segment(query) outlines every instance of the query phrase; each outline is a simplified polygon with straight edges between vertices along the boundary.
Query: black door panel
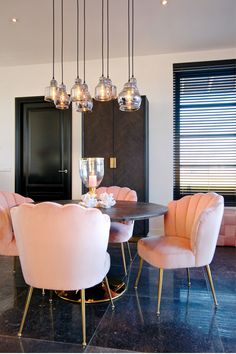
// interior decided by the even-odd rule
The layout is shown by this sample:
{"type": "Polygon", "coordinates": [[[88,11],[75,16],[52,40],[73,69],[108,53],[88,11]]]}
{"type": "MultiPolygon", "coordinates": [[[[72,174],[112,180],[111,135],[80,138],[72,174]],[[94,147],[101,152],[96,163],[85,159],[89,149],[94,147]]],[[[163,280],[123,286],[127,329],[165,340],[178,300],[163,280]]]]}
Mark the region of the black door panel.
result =
{"type": "Polygon", "coordinates": [[[32,97],[28,98],[16,98],[16,192],[32,198],[37,201],[48,200],[71,199],[71,127],[72,121],[71,114],[71,110],[63,111],[57,110],[54,105],[44,101],[42,97],[32,97]]]}

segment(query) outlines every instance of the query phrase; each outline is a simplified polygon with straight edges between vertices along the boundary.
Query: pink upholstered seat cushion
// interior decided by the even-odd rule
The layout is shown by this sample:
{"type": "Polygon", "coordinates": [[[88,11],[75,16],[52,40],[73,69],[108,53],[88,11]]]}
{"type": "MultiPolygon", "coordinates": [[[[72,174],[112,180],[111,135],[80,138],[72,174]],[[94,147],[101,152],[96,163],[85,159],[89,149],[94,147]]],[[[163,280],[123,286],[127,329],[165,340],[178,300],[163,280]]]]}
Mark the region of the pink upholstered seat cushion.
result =
{"type": "Polygon", "coordinates": [[[132,237],[133,227],[133,222],[130,222],[130,224],[123,223],[117,222],[111,222],[110,232],[109,241],[111,243],[117,243],[126,242],[132,237]]]}
{"type": "MultiPolygon", "coordinates": [[[[134,223],[133,221],[129,221],[127,222],[111,222],[111,224],[109,240],[110,243],[121,243],[126,242],[131,238],[133,233],[134,223]]],[[[113,194],[113,198],[117,201],[137,201],[137,193],[133,190],[127,187],[109,186],[111,187],[101,187],[97,189],[97,195],[99,199],[100,194],[105,193],[111,193],[113,194]]]]}
{"type": "Polygon", "coordinates": [[[10,208],[24,203],[30,202],[34,201],[30,198],[26,198],[16,193],[8,192],[0,192],[0,254],[7,256],[18,256],[18,251],[16,245],[15,237],[13,231],[11,218],[10,213],[10,208]]]}
{"type": "Polygon", "coordinates": [[[195,266],[195,258],[193,253],[190,247],[190,243],[188,239],[180,237],[152,236],[153,237],[142,238],[138,243],[138,255],[146,261],[155,267],[167,269],[192,267],[195,266]]]}
{"type": "Polygon", "coordinates": [[[110,257],[107,251],[110,223],[110,219],[107,215],[103,215],[100,210],[91,208],[84,208],[76,204],[68,204],[63,206],[59,204],[50,202],[35,204],[24,204],[16,208],[11,209],[12,219],[24,278],[27,284],[39,288],[61,290],[73,290],[89,288],[101,282],[107,273],[110,267],[110,257]]]}

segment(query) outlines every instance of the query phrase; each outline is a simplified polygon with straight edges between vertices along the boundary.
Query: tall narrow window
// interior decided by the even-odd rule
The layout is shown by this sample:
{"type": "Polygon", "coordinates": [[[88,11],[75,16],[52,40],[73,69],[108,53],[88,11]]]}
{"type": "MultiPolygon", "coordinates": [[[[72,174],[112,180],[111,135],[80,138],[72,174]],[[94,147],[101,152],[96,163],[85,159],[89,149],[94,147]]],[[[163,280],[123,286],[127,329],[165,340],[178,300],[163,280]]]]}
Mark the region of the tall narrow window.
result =
{"type": "Polygon", "coordinates": [[[174,76],[174,199],[178,199],[183,196],[200,192],[214,191],[224,196],[225,201],[225,205],[236,206],[236,60],[226,60],[222,61],[196,63],[174,64],[173,68],[174,76]]]}

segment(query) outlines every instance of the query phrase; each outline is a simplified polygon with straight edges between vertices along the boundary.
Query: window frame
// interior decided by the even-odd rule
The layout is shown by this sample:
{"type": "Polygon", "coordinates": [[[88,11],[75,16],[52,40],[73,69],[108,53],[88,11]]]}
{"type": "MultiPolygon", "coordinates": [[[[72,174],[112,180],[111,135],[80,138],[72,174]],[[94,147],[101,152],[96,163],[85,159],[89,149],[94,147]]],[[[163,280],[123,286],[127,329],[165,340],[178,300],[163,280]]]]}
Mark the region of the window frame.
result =
{"type": "MultiPolygon", "coordinates": [[[[181,175],[181,170],[180,161],[181,157],[180,144],[181,140],[180,129],[181,129],[180,112],[181,108],[180,103],[181,96],[180,85],[181,78],[207,76],[225,75],[229,73],[234,74],[235,83],[236,85],[236,59],[232,59],[228,60],[212,61],[173,64],[173,135],[173,162],[174,174],[173,197],[176,200],[186,195],[197,193],[193,189],[193,193],[189,193],[181,191],[180,179],[181,175]]],[[[224,196],[226,206],[236,206],[236,189],[232,189],[229,194],[219,193],[224,196]]],[[[233,131],[233,136],[236,136],[236,124],[234,133],[233,131]]],[[[236,108],[236,97],[235,99],[235,103],[231,105],[236,108]]],[[[207,192],[204,190],[199,189],[199,192],[207,192]]],[[[210,106],[212,107],[215,105],[211,103],[210,106]]],[[[200,104],[199,108],[202,108],[200,104]]],[[[193,104],[193,108],[195,108],[193,104]]]]}

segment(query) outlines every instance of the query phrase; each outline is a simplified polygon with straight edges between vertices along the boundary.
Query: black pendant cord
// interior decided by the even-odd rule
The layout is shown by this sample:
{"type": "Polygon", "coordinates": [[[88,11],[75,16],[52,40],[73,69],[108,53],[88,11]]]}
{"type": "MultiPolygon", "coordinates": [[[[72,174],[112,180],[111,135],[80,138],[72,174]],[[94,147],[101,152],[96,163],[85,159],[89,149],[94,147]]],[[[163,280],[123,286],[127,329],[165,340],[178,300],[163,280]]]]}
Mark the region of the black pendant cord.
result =
{"type": "Polygon", "coordinates": [[[53,54],[52,52],[53,56],[53,77],[51,78],[55,79],[55,75],[54,77],[55,73],[54,71],[55,67],[55,1],[53,0],[53,10],[52,8],[53,12],[52,10],[53,14],[52,12],[53,17],[52,15],[53,19],[53,32],[52,30],[53,34],[53,54]]]}
{"type": "Polygon", "coordinates": [[[130,0],[128,0],[128,81],[130,81],[130,0]]]}
{"type": "Polygon", "coordinates": [[[79,78],[79,0],[77,0],[77,78],[79,78]]]}
{"type": "Polygon", "coordinates": [[[104,77],[104,0],[102,0],[101,5],[102,3],[102,77],[104,77]]]}
{"type": "Polygon", "coordinates": [[[109,78],[109,0],[107,0],[107,78],[109,78]]]}
{"type": "Polygon", "coordinates": [[[63,85],[63,34],[64,30],[63,25],[63,0],[61,0],[61,69],[62,83],[63,85]]]}
{"type": "Polygon", "coordinates": [[[134,0],[132,0],[132,55],[131,53],[132,59],[132,65],[131,69],[132,75],[132,79],[134,76],[134,0]]]}
{"type": "Polygon", "coordinates": [[[85,19],[86,15],[86,9],[85,0],[84,1],[84,15],[83,13],[84,17],[83,15],[84,19],[84,41],[83,45],[84,43],[84,49],[83,47],[84,51],[84,64],[83,62],[84,66],[84,84],[85,82],[85,55],[86,47],[85,43],[86,37],[85,39],[86,25],[86,17],[85,19]]]}

